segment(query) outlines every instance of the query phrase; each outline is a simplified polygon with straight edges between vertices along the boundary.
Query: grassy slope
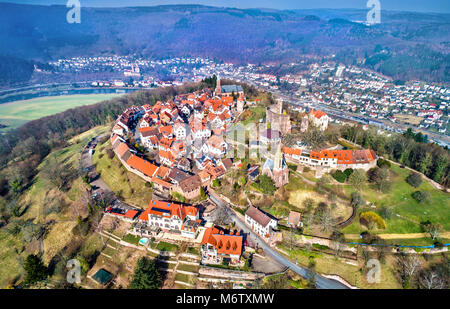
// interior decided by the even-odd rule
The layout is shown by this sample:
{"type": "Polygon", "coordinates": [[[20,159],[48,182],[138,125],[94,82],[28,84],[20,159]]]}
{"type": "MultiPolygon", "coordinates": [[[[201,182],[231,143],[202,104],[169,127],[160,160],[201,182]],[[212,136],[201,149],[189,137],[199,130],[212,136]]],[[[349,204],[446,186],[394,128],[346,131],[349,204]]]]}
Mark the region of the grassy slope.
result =
{"type": "Polygon", "coordinates": [[[90,95],[71,95],[63,96],[45,97],[0,104],[0,124],[8,125],[8,127],[0,130],[0,132],[18,127],[29,121],[47,116],[61,112],[68,109],[84,105],[89,105],[118,96],[118,94],[92,94],[90,95]]]}
{"type": "MultiPolygon", "coordinates": [[[[394,165],[390,168],[394,172],[393,185],[391,191],[385,194],[379,192],[375,189],[368,186],[362,193],[365,199],[376,205],[378,210],[381,206],[392,207],[393,211],[402,217],[393,216],[387,220],[387,229],[373,232],[377,233],[418,233],[422,232],[419,223],[428,220],[441,223],[446,231],[450,231],[450,199],[448,194],[435,189],[425,180],[419,188],[414,188],[405,182],[405,178],[409,175],[409,171],[394,165]],[[431,195],[430,201],[426,203],[420,204],[411,197],[412,191],[421,190],[428,191],[431,195]]],[[[343,230],[346,233],[359,233],[363,231],[357,219],[352,224],[343,230]]],[[[353,190],[352,186],[347,185],[344,190],[350,195],[353,190]]]]}
{"type": "Polygon", "coordinates": [[[102,145],[98,145],[96,151],[93,156],[93,160],[97,170],[101,174],[103,179],[110,189],[114,191],[126,203],[146,209],[152,197],[152,190],[150,186],[146,185],[145,181],[136,175],[126,170],[126,169],[116,157],[110,160],[106,152],[106,147],[110,147],[110,141],[108,140],[102,145]]]}
{"type": "MultiPolygon", "coordinates": [[[[51,224],[49,231],[43,243],[44,247],[44,260],[47,264],[50,259],[70,241],[72,233],[72,229],[76,224],[76,216],[73,211],[85,187],[80,177],[72,183],[71,189],[67,192],[61,192],[54,187],[48,180],[43,177],[39,173],[36,177],[34,183],[23,195],[20,201],[22,205],[28,206],[27,211],[19,218],[25,221],[30,220],[43,223],[55,219],[55,223],[51,224]],[[53,214],[44,217],[42,209],[46,206],[44,203],[46,195],[50,199],[60,197],[69,205],[63,213],[53,214]]],[[[36,247],[30,248],[22,241],[22,232],[15,236],[9,235],[3,227],[0,231],[0,288],[2,288],[16,278],[22,274],[22,262],[28,254],[33,253],[36,247]]],[[[63,149],[57,150],[51,153],[44,161],[41,165],[41,167],[47,162],[55,162],[50,158],[54,158],[59,162],[63,161],[70,162],[75,169],[79,165],[80,152],[88,141],[93,137],[106,131],[107,127],[97,127],[80,135],[70,140],[73,144],[63,149]]]]}

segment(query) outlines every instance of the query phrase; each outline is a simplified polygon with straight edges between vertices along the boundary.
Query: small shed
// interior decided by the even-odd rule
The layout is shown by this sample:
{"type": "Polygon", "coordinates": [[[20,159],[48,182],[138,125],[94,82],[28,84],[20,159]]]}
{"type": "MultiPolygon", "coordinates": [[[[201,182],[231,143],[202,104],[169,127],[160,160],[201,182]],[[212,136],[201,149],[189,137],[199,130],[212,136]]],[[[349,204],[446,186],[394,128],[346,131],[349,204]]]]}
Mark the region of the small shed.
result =
{"type": "Polygon", "coordinates": [[[291,211],[290,210],[288,221],[289,225],[293,227],[299,227],[301,223],[301,214],[299,212],[291,211]]]}

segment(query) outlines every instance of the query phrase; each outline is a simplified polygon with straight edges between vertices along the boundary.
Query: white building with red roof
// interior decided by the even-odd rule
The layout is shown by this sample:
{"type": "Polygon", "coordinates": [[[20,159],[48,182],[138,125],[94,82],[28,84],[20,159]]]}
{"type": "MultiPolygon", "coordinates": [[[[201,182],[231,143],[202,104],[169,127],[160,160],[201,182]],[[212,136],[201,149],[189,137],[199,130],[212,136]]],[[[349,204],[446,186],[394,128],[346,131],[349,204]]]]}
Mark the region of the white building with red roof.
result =
{"type": "Polygon", "coordinates": [[[312,109],[309,113],[308,116],[309,120],[317,127],[322,131],[324,131],[327,129],[329,121],[329,116],[325,113],[323,111],[317,110],[312,109]]]}
{"type": "Polygon", "coordinates": [[[143,221],[151,228],[160,228],[163,232],[174,233],[181,233],[182,236],[190,238],[196,238],[198,234],[198,229],[200,221],[199,218],[199,211],[197,207],[193,206],[188,206],[173,202],[155,200],[151,200],[148,207],[139,217],[139,221],[143,221]]]}

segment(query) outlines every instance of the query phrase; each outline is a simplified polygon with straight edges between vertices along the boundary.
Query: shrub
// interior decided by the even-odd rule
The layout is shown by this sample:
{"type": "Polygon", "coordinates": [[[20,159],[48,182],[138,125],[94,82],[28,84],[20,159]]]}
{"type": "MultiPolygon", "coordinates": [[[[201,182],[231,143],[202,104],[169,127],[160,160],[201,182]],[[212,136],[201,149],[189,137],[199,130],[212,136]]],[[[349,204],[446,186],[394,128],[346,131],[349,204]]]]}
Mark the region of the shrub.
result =
{"type": "Polygon", "coordinates": [[[380,211],[380,215],[385,219],[390,219],[392,217],[393,213],[392,209],[389,207],[383,207],[380,211]]]}
{"type": "Polygon", "coordinates": [[[218,180],[217,178],[213,180],[212,183],[212,187],[215,188],[219,187],[220,185],[220,183],[219,178],[218,180]]]}
{"type": "Polygon", "coordinates": [[[335,171],[332,175],[334,179],[341,183],[344,183],[346,181],[347,177],[345,173],[339,170],[335,171]]]}
{"type": "Polygon", "coordinates": [[[383,229],[387,228],[386,227],[386,224],[384,220],[376,213],[372,211],[368,211],[360,214],[360,219],[362,223],[370,228],[374,224],[376,224],[378,228],[383,229]]]}
{"type": "Polygon", "coordinates": [[[259,188],[264,194],[273,195],[273,194],[277,189],[273,181],[269,176],[265,175],[260,175],[258,178],[258,186],[259,188]]]}
{"type": "Polygon", "coordinates": [[[177,192],[172,192],[172,196],[174,199],[183,203],[186,201],[186,198],[181,194],[177,192]]]}
{"type": "Polygon", "coordinates": [[[345,174],[347,179],[348,179],[351,174],[352,174],[354,170],[351,168],[349,168],[345,170],[344,173],[345,174]]]}
{"type": "Polygon", "coordinates": [[[114,153],[112,149],[108,148],[107,150],[106,148],[106,152],[109,159],[112,159],[114,157],[114,153]]]}
{"type": "Polygon", "coordinates": [[[43,263],[40,257],[36,256],[38,255],[28,255],[25,261],[24,267],[25,273],[25,283],[32,284],[39,282],[47,278],[48,274],[48,272],[47,268],[43,263]]]}
{"type": "Polygon", "coordinates": [[[426,191],[416,191],[412,193],[412,196],[417,202],[422,203],[428,201],[430,197],[430,193],[426,191]]]}
{"type": "Polygon", "coordinates": [[[351,205],[356,208],[357,208],[364,204],[365,201],[364,200],[361,194],[357,191],[353,192],[352,191],[351,198],[351,205]]]}
{"type": "Polygon", "coordinates": [[[417,188],[421,185],[423,181],[422,178],[420,174],[415,172],[411,172],[409,176],[406,178],[406,182],[412,186],[416,188],[417,188]]]}
{"type": "Polygon", "coordinates": [[[386,167],[389,168],[391,167],[391,163],[388,161],[384,159],[380,158],[379,158],[377,162],[377,166],[380,168],[386,167]]]}

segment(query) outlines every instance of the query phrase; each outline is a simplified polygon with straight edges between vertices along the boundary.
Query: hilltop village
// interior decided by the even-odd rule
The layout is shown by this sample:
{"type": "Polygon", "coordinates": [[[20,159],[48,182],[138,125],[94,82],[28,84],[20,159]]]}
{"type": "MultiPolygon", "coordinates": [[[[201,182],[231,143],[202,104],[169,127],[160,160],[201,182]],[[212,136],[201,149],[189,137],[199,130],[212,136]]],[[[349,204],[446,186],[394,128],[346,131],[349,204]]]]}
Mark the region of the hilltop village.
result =
{"type": "MultiPolygon", "coordinates": [[[[213,202],[219,198],[227,198],[214,190],[226,174],[245,169],[249,179],[255,181],[265,176],[270,178],[276,188],[289,184],[289,172],[288,162],[315,169],[318,178],[325,172],[338,169],[343,171],[350,168],[360,168],[367,170],[376,165],[377,155],[371,150],[333,150],[327,149],[313,150],[303,145],[287,147],[281,141],[283,136],[291,133],[291,123],[281,101],[266,108],[267,125],[258,138],[258,147],[272,146],[273,151],[265,152],[260,165],[244,165],[242,158],[227,157],[227,153],[235,147],[224,139],[224,135],[231,126],[238,122],[248,103],[242,87],[238,85],[222,85],[219,78],[215,90],[208,88],[191,93],[178,95],[169,101],[127,109],[115,122],[110,139],[114,153],[126,169],[150,183],[153,189],[153,196],[146,210],[129,207],[108,207],[105,214],[134,223],[129,233],[142,239],[161,238],[170,242],[187,242],[201,246],[202,264],[207,265],[222,264],[225,260],[228,266],[244,267],[243,252],[259,248],[256,240],[251,240],[239,229],[229,225],[226,220],[217,225],[217,217],[223,214],[222,206],[215,205],[215,212],[205,208],[203,202],[208,198],[213,202]]],[[[251,205],[243,215],[242,220],[256,234],[271,245],[282,239],[282,234],[277,228],[278,219],[257,207],[251,205]]],[[[327,129],[330,118],[322,111],[312,110],[301,119],[301,131],[307,131],[310,125],[322,131],[327,129]]],[[[293,225],[300,226],[301,213],[292,212],[293,225]]]]}

